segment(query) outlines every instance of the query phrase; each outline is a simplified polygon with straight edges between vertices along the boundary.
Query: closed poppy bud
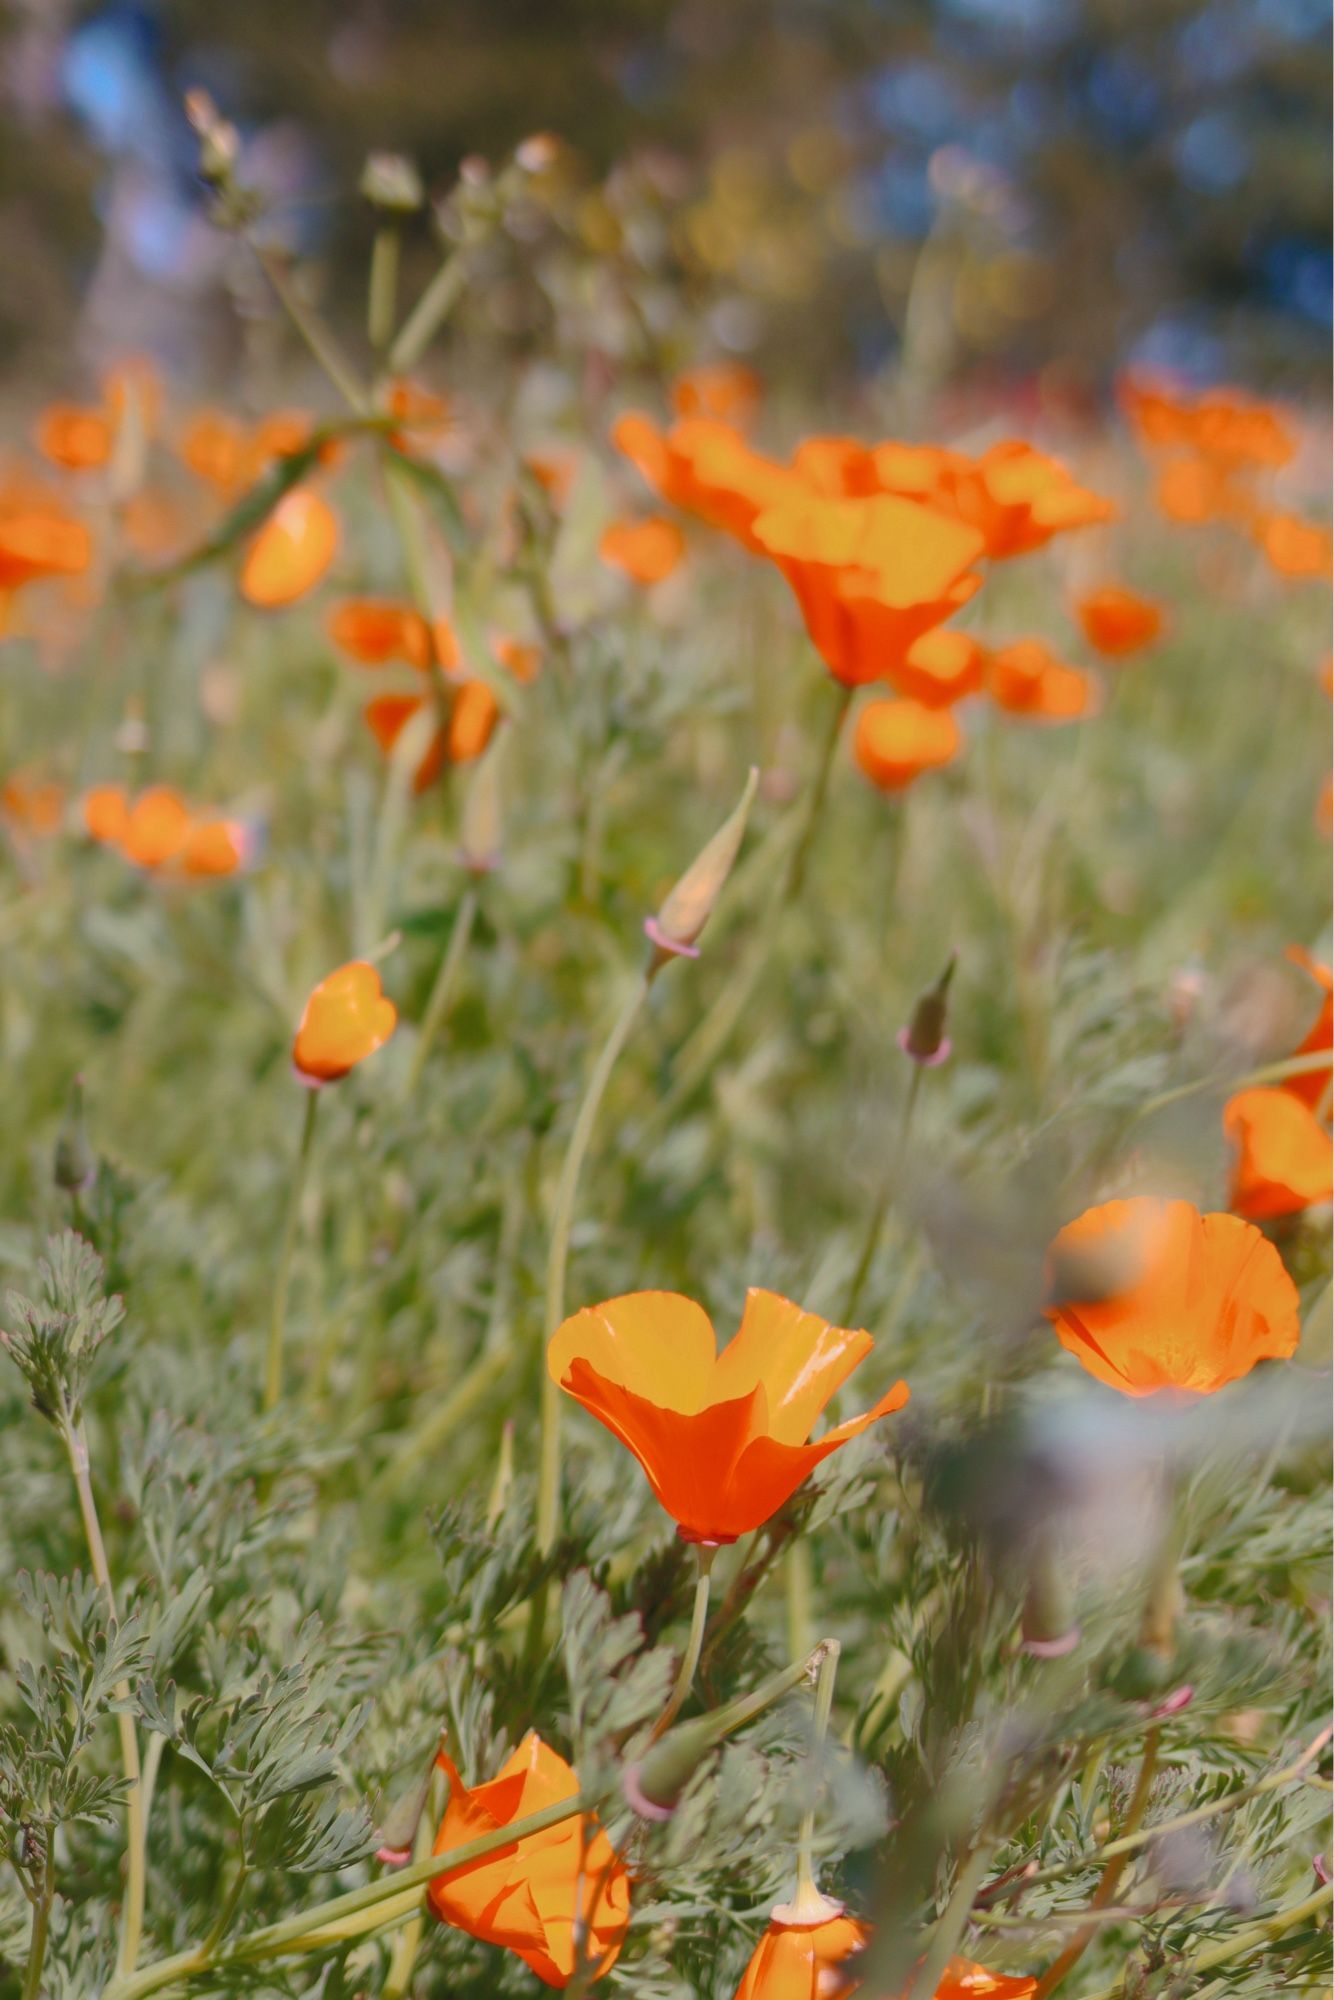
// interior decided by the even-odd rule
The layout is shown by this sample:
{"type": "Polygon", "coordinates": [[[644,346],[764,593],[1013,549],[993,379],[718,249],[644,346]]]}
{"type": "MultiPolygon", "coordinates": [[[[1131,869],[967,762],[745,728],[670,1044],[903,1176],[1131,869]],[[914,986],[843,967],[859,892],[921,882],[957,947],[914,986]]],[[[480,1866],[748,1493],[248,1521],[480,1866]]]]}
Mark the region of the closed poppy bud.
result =
{"type": "Polygon", "coordinates": [[[878,789],[889,792],[902,791],[925,772],[942,767],[958,756],[964,738],[950,708],[931,708],[911,699],[871,701],[857,716],[852,752],[860,769],[878,789]]]}
{"type": "Polygon", "coordinates": [[[309,488],[297,486],[287,493],[278,503],[250,545],[240,572],[239,590],[248,602],[259,608],[281,608],[296,601],[316,585],[332,563],[339,541],[339,520],[325,500],[309,488]]]}
{"type": "Polygon", "coordinates": [[[948,1058],[951,1044],[944,1034],[947,1012],[947,995],[957,961],[957,953],[952,953],[941,975],[921,996],[915,1006],[908,1026],[899,1032],[899,1047],[915,1061],[924,1066],[938,1066],[948,1058]]]}
{"type": "Polygon", "coordinates": [[[1120,585],[1109,584],[1085,596],[1076,607],[1079,622],[1090,645],[1105,657],[1116,659],[1127,657],[1153,643],[1163,632],[1164,615],[1160,606],[1120,585]]]}
{"type": "Polygon", "coordinates": [[[769,1520],[826,1457],[909,1400],[908,1385],[897,1381],[866,1413],[837,1425],[812,1442],[809,1434],[828,1401],[874,1346],[869,1332],[839,1328],[772,1292],[750,1289],[738,1332],[720,1355],[711,1321],[695,1302],[676,1293],[647,1291],[615,1298],[567,1318],[551,1337],[546,1358],[550,1376],[637,1457],[662,1508],[676,1521],[681,1539],[706,1545],[729,1543],[769,1520]]]}
{"type": "Polygon", "coordinates": [[[654,971],[672,955],[697,957],[697,941],[710,917],[734,865],[741,846],[759,775],[757,767],[751,767],[739,804],[671,890],[656,914],[645,921],[644,930],[655,947],[654,971]]]}
{"type": "Polygon", "coordinates": [[[54,1158],[53,1175],[56,1185],[67,1192],[76,1193],[88,1190],[96,1178],[97,1160],[88,1139],[84,1115],[83,1082],[82,1077],[76,1077],[71,1086],[65,1116],[57,1137],[54,1158]]]}
{"type": "Polygon", "coordinates": [[[839,1912],[815,1923],[794,1924],[780,1921],[776,1912],[754,1952],[734,2000],[838,2000],[857,1991],[855,1960],[869,1940],[868,1928],[839,1912]]]}
{"type": "Polygon", "coordinates": [[[187,119],[200,141],[199,173],[205,181],[220,186],[229,180],[239,157],[240,137],[236,127],[220,115],[210,93],[197,87],[187,92],[184,102],[187,119]]]}
{"type": "Polygon", "coordinates": [[[353,961],[337,969],[317,985],[307,1001],[294,1042],[292,1056],[294,1067],[301,1079],[316,1087],[339,1079],[389,1041],[398,1020],[394,1004],[383,995],[378,971],[366,961],[353,961]]]}
{"type": "Polygon", "coordinates": [[[1328,1130],[1301,1098],[1287,1090],[1258,1088],[1235,1093],[1223,1107],[1223,1130],[1234,1152],[1228,1204],[1236,1213],[1256,1221],[1269,1220],[1334,1200],[1334,1143],[1328,1130]]]}
{"type": "Polygon", "coordinates": [[[1049,1530],[1039,1530],[1029,1554],[1027,1585],[1022,1612],[1022,1641],[1024,1650],[1034,1657],[1049,1659],[1063,1657],[1074,1649],[1080,1639],[1080,1629],[1074,1618],[1070,1590],[1049,1530]]]}
{"type": "Polygon", "coordinates": [[[423,205],[424,193],[420,175],[414,163],[403,155],[385,152],[372,152],[367,158],[360,181],[360,193],[372,206],[388,213],[401,215],[414,213],[423,205]]]}
{"type": "MultiPolygon", "coordinates": [[[[436,1917],[478,1939],[514,1951],[547,1987],[565,1988],[582,1956],[595,1982],[612,1970],[629,1926],[630,1878],[595,1815],[577,1815],[432,1880],[426,1893],[436,1917]]],[[[437,1760],[449,1780],[450,1794],[433,1849],[437,1857],[578,1794],[578,1779],[569,1764],[531,1731],[492,1780],[470,1789],[444,1753],[437,1760]]]]}
{"type": "Polygon", "coordinates": [[[1250,1223],[1227,1213],[1202,1214],[1188,1201],[1139,1197],[1095,1206],[1059,1232],[1048,1253],[1049,1305],[1043,1310],[1061,1342],[1093,1377],[1127,1395],[1141,1397],[1165,1390],[1195,1395],[1208,1394],[1245,1375],[1263,1358],[1288,1358],[1297,1348],[1300,1330],[1299,1295],[1277,1252],[1250,1223]]]}

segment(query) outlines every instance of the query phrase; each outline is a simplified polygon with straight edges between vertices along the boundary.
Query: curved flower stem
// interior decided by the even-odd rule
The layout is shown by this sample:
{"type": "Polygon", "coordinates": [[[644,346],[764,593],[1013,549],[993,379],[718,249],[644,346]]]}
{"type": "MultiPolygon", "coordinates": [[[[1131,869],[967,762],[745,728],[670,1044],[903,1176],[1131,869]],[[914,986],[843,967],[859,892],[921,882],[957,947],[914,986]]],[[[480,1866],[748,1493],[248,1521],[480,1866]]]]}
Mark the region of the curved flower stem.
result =
{"type": "MultiPolygon", "coordinates": [[[[1145,1813],[1158,1764],[1160,1732],[1152,1728],[1146,1736],[1140,1771],[1123,1830],[1123,1837],[1137,1833],[1145,1813]]],[[[1080,1930],[1039,1980],[1033,2000],[1047,2000],[1079,1961],[1097,1932],[1097,1922],[1090,1922],[1080,1930]]],[[[1090,1905],[1090,1913],[1101,1911],[1112,1903],[1129,1858],[1124,1851],[1107,1861],[1090,1905]]]]}
{"type": "Polygon", "coordinates": [[[282,1237],[271,1312],[262,1407],[267,1411],[275,1408],[282,1394],[283,1351],[292,1262],[299,1224],[301,1203],[307,1178],[320,1091],[312,1087],[308,1090],[298,1151],[294,1167],[282,1237]]]}
{"type": "Polygon", "coordinates": [[[415,1094],[437,1034],[446,1014],[471,936],[478,908],[476,888],[470,885],[462,898],[451,929],[449,941],[427,1004],[405,1084],[404,1099],[409,1102],[415,1094]]]}
{"type": "Polygon", "coordinates": [[[841,1317],[841,1325],[852,1327],[865,1285],[878,1250],[884,1226],[892,1203],[910,1136],[923,1074],[923,1064],[913,1060],[911,1077],[901,1116],[896,1146],[883,1178],[873,1207],[861,1253],[851,1281],[841,1317]]]}
{"type": "Polygon", "coordinates": [[[466,276],[461,255],[456,250],[445,259],[404,321],[388,352],[386,369],[392,374],[403,373],[414,366],[462,294],[466,276]]]}
{"type": "Polygon", "coordinates": [[[318,313],[308,305],[292,282],[280,256],[249,237],[250,247],[280,302],[313,356],[350,408],[360,415],[368,411],[368,396],[355,369],[318,313]]]}
{"type": "Polygon", "coordinates": [[[711,1572],[717,1547],[696,1543],[697,1575],[689,1632],[674,1686],[664,1709],[654,1725],[649,1741],[656,1742],[675,1720],[691,1690],[698,1665],[704,1637],[708,1610],[711,1572]]]}
{"type": "Polygon", "coordinates": [[[803,1907],[805,1898],[817,1897],[819,1893],[814,1864],[814,1842],[821,1764],[828,1735],[840,1650],[839,1642],[832,1640],[826,1642],[818,1671],[810,1747],[810,1782],[809,1799],[801,1820],[798,1837],[796,1906],[803,1907]]]}
{"type": "MultiPolygon", "coordinates": [[[[545,1337],[550,1338],[565,1316],[565,1288],[570,1236],[579,1181],[600,1104],[614,1067],[646,999],[652,979],[651,967],[639,974],[615,1020],[588,1079],[563,1162],[553,1214],[545,1287],[545,1337]]],[[[542,1374],[542,1429],[537,1520],[538,1549],[544,1555],[553,1545],[558,1527],[560,1475],[560,1390],[544,1367],[542,1374]]]]}
{"type": "MultiPolygon", "coordinates": [[[[125,1707],[116,1714],[126,1788],[126,1876],[117,1971],[121,1974],[132,1972],[137,1960],[145,1905],[146,1871],[146,1811],[137,1736],[132,1714],[125,1707]]],[[[103,1593],[111,1619],[118,1617],[115,1596],[91,1483],[89,1454],[84,1426],[65,1413],[61,1428],[75,1483],[94,1578],[103,1593]]],[[[132,1695],[127,1681],[120,1681],[114,1690],[117,1701],[128,1704],[132,1695]]]]}

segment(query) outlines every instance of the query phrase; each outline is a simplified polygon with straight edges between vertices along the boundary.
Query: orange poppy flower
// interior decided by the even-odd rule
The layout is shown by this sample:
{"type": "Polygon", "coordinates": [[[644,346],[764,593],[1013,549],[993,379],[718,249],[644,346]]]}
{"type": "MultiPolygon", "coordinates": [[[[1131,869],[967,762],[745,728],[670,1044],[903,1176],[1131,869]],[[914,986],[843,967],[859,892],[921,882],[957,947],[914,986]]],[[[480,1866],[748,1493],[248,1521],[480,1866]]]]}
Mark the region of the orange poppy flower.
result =
{"type": "Polygon", "coordinates": [[[1108,584],[1085,596],[1076,606],[1077,616],[1087,639],[1097,652],[1109,658],[1127,657],[1149,645],[1162,634],[1165,621],[1162,607],[1119,584],[1108,584]]]}
{"type": "Polygon", "coordinates": [[[925,632],[945,622],[981,585],[972,567],[984,550],[979,531],[927,507],[889,494],[858,500],[832,500],[805,492],[796,500],[760,512],[753,522],[753,541],[777,563],[796,595],[811,639],[833,676],[845,685],[858,685],[887,675],[925,632]]]}
{"type": "MultiPolygon", "coordinates": [[[[386,757],[390,755],[407,724],[425,708],[427,697],[392,694],[376,697],[363,709],[363,719],[386,757]]],[[[413,789],[418,795],[429,789],[440,776],[446,761],[446,737],[443,731],[436,729],[414,773],[413,789]]]]}
{"type": "Polygon", "coordinates": [[[958,755],[964,738],[950,708],[932,708],[910,699],[871,701],[857,716],[853,749],[856,762],[872,783],[885,792],[903,790],[924,772],[944,766],[958,755]]]}
{"type": "Polygon", "coordinates": [[[221,496],[229,496],[245,483],[248,471],[248,446],[243,427],[222,410],[203,409],[192,418],[181,441],[180,452],[183,462],[194,475],[216,489],[221,496]]]}
{"type": "Polygon", "coordinates": [[[0,791],[0,803],[7,817],[36,835],[50,836],[60,830],[64,811],[64,789],[58,782],[38,779],[26,772],[16,772],[9,777],[0,791]]]}
{"type": "Polygon", "coordinates": [[[186,874],[199,877],[227,876],[239,871],[245,860],[246,842],[244,829],[236,822],[215,819],[197,821],[192,826],[180,851],[179,865],[186,874]]]}
{"type": "Polygon", "coordinates": [[[1250,504],[1225,470],[1206,460],[1192,456],[1181,456],[1168,461],[1159,472],[1156,488],[1156,499],[1159,509],[1169,520],[1184,525],[1200,525],[1222,519],[1234,518],[1248,510],[1250,504]]]}
{"type": "Polygon", "coordinates": [[[1328,528],[1292,514],[1277,513],[1262,516],[1256,524],[1254,539],[1275,572],[1295,580],[1328,578],[1334,571],[1334,545],[1328,528]]]}
{"type": "Polygon", "coordinates": [[[841,1914],[814,1925],[791,1925],[772,1918],[751,1958],[734,2000],[818,2000],[834,2000],[834,1996],[849,1996],[856,1991],[855,1958],[864,1948],[870,1935],[865,1925],[841,1914]]]}
{"type": "Polygon", "coordinates": [[[56,575],[76,575],[88,570],[92,557],[92,538],[83,523],[44,504],[25,508],[20,505],[0,516],[0,590],[11,591],[44,577],[56,575]]]}
{"type": "Polygon", "coordinates": [[[279,608],[295,602],[318,583],[332,562],[339,543],[339,521],[328,503],[309,487],[296,486],[280,500],[251,543],[240,571],[239,589],[248,602],[259,608],[279,608]]]}
{"type": "Polygon", "coordinates": [[[489,685],[480,679],[469,679],[458,685],[451,708],[446,743],[449,761],[456,764],[475,760],[486,749],[500,717],[499,705],[489,685]]]}
{"type": "Polygon", "coordinates": [[[352,961],[335,970],[315,987],[306,1003],[293,1045],[292,1058],[297,1074],[308,1082],[318,1086],[341,1078],[390,1040],[398,1020],[394,1004],[384,996],[376,967],[363,961],[352,961]]]}
{"type": "Polygon", "coordinates": [[[652,516],[634,520],[627,519],[610,523],[600,539],[599,552],[603,561],[621,570],[637,584],[648,586],[663,580],[677,568],[685,553],[685,537],[676,522],[661,516],[652,516]]]}
{"type": "Polygon", "coordinates": [[[762,393],[760,380],[753,370],[734,360],[701,366],[681,376],[672,387],[671,400],[674,411],[680,418],[705,417],[747,428],[758,411],[762,393]]]}
{"type": "Polygon", "coordinates": [[[1099,684],[1091,674],[1059,661],[1042,641],[1030,639],[1016,642],[993,653],[987,664],[986,687],[994,702],[1005,711],[1038,720],[1057,722],[1076,719],[1096,713],[1099,705],[1099,684]]]}
{"type": "Polygon", "coordinates": [[[962,453],[930,444],[910,444],[890,439],[874,447],[871,456],[878,490],[939,505],[944,512],[958,513],[957,498],[964,485],[977,477],[975,463],[962,453]]]}
{"type": "Polygon", "coordinates": [[[308,413],[291,410],[280,410],[267,414],[256,426],[249,447],[251,477],[257,476],[275,461],[301,452],[310,441],[315,427],[314,421],[308,413]]]}
{"type": "Polygon", "coordinates": [[[913,643],[901,660],[889,669],[887,676],[900,693],[930,708],[948,707],[982,689],[987,661],[982,646],[969,633],[943,626],[929,631],[913,643]]]}
{"type": "Polygon", "coordinates": [[[431,664],[431,633],[424,618],[413,609],[390,600],[361,598],[345,600],[331,611],[326,628],[334,644],[363,666],[376,667],[400,660],[424,670],[431,664]]]}
{"type": "MultiPolygon", "coordinates": [[[[455,686],[446,729],[437,731],[418,765],[413,789],[421,794],[438,778],[446,763],[459,764],[474,760],[485,750],[499,719],[500,707],[489,685],[478,679],[469,679],[455,686]]],[[[424,708],[424,696],[385,695],[369,703],[363,712],[365,721],[385,754],[389,756],[407,723],[424,708]]]]}
{"type": "Polygon", "coordinates": [[[130,807],[124,787],[109,784],[91,788],[84,796],[82,809],[85,828],[93,840],[103,844],[120,844],[124,838],[130,821],[130,807]]]}
{"type": "Polygon", "coordinates": [[[551,1338],[546,1356],[551,1377],[621,1440],[639,1460],[659,1501],[688,1541],[726,1544],[768,1520],[825,1457],[908,1400],[908,1386],[900,1380],[870,1410],[809,1441],[809,1432],[825,1405],[874,1345],[869,1333],[838,1328],[771,1292],[751,1289],[738,1333],[719,1355],[712,1325],[700,1306],[680,1294],[650,1291],[621,1296],[568,1317],[551,1338]]]}
{"type": "Polygon", "coordinates": [[[1225,387],[1195,395],[1162,378],[1126,377],[1119,386],[1120,402],[1141,443],[1150,451],[1184,448],[1224,464],[1282,467],[1296,454],[1296,440],[1281,410],[1225,387]]]}
{"type": "Polygon", "coordinates": [[[1248,1221],[1223,1213],[1203,1215],[1188,1201],[1138,1197],[1094,1206],[1056,1235],[1047,1259],[1051,1304],[1044,1310],[1059,1339],[1092,1376],[1125,1394],[1138,1397],[1164,1390],[1206,1395],[1247,1374],[1260,1359],[1291,1356],[1301,1331],[1298,1294],[1275,1249],[1248,1221]]]}
{"type": "MultiPolygon", "coordinates": [[[[898,491],[892,482],[882,478],[877,462],[877,451],[852,438],[835,436],[815,436],[802,441],[793,453],[792,466],[811,490],[826,497],[864,498],[883,491],[898,491]]],[[[928,498],[930,488],[909,488],[908,497],[928,498]]]]}
{"type": "Polygon", "coordinates": [[[504,634],[493,634],[490,641],[493,657],[521,684],[528,684],[535,680],[540,670],[542,659],[541,648],[535,644],[523,642],[504,634]]]}
{"type": "Polygon", "coordinates": [[[450,406],[446,398],[431,392],[405,378],[395,378],[388,386],[384,399],[385,412],[397,420],[403,428],[389,433],[389,440],[396,448],[406,449],[440,437],[449,430],[450,406]]]}
{"type": "Polygon", "coordinates": [[[143,791],[129,811],[119,843],[126,857],[144,869],[156,869],[177,860],[191,830],[191,815],[185,800],[176,789],[165,786],[156,786],[143,791]]]}
{"type": "Polygon", "coordinates": [[[37,425],[36,441],[39,451],[52,462],[68,470],[79,471],[98,469],[106,465],[110,457],[114,439],[113,425],[103,410],[60,403],[49,406],[42,414],[37,425]]]}
{"type": "Polygon", "coordinates": [[[1030,2000],[1036,1992],[1038,1983],[1036,1977],[1006,1975],[993,1972],[974,1962],[957,1957],[950,1960],[935,1991],[933,2000],[1030,2000]]]}
{"type": "Polygon", "coordinates": [[[1331,1067],[1286,1079],[1282,1087],[1314,1110],[1324,1101],[1334,1079],[1334,970],[1315,959],[1300,947],[1289,947],[1287,957],[1308,972],[1321,988],[1324,996],[1319,1014],[1306,1036],[1293,1054],[1301,1056],[1325,1052],[1331,1055],[1331,1067]]]}
{"type": "Polygon", "coordinates": [[[681,419],[665,434],[646,416],[632,411],[619,417],[612,431],[614,443],[662,498],[729,534],[753,551],[757,547],[752,531],[757,515],[786,496],[794,500],[807,496],[809,490],[793,469],[780,466],[752,449],[735,429],[708,418],[681,419]]]}
{"type": "MultiPolygon", "coordinates": [[[[629,1925],[630,1879],[595,1814],[575,1816],[430,1882],[427,1896],[437,1917],[480,1941],[514,1951],[546,1985],[563,1989],[575,1973],[577,1926],[596,1981],[616,1962],[629,1925]]],[[[579,1788],[575,1771],[533,1731],[529,1733],[492,1780],[469,1790],[446,1754],[436,1760],[449,1779],[450,1794],[432,1851],[438,1856],[575,1795],[579,1788]]]]}
{"type": "Polygon", "coordinates": [[[993,560],[1009,559],[1043,546],[1058,534],[1114,519],[1117,511],[1111,502],[1078,484],[1062,463],[1020,440],[995,445],[973,464],[971,477],[958,479],[954,499],[960,518],[975,524],[984,535],[987,555],[993,560]]]}
{"type": "Polygon", "coordinates": [[[1234,1150],[1229,1202],[1235,1213],[1260,1222],[1334,1200],[1334,1141],[1309,1106],[1285,1089],[1252,1088],[1233,1095],[1223,1107],[1223,1132],[1234,1150]]]}

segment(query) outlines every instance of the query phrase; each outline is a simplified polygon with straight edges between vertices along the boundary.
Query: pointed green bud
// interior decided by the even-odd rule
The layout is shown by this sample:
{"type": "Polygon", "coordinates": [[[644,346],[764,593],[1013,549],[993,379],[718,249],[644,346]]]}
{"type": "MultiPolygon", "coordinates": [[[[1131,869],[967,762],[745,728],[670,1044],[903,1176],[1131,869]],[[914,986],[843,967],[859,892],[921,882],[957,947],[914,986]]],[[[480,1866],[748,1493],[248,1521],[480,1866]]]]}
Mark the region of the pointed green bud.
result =
{"type": "Polygon", "coordinates": [[[415,213],[423,204],[424,190],[418,169],[412,161],[403,155],[386,152],[372,152],[367,158],[360,181],[360,193],[373,207],[391,214],[405,215],[415,213]]]}
{"type": "Polygon", "coordinates": [[[54,1155],[53,1174],[56,1185],[67,1192],[78,1193],[88,1190],[96,1178],[97,1160],[88,1139],[84,1114],[83,1081],[82,1076],[76,1076],[71,1085],[64,1119],[57,1137],[54,1155]]]}
{"type": "Polygon", "coordinates": [[[742,843],[759,776],[758,768],[752,766],[739,804],[670,891],[656,915],[646,919],[644,930],[656,949],[652,970],[656,972],[672,956],[698,957],[697,941],[710,917],[734,865],[742,843]]]}
{"type": "Polygon", "coordinates": [[[948,1058],[952,1046],[944,1033],[947,1014],[947,995],[957,962],[957,952],[952,952],[944,969],[936,981],[918,999],[907,1027],[900,1032],[898,1039],[900,1048],[915,1061],[924,1066],[938,1066],[948,1058]]]}

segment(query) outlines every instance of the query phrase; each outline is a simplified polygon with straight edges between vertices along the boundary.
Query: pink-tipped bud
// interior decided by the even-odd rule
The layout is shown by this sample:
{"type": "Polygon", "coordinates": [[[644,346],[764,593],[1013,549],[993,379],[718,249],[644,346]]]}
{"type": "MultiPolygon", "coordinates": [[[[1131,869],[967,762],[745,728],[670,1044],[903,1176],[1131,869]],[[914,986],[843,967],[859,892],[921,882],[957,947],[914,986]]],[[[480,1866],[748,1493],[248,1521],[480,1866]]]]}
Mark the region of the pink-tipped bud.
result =
{"type": "Polygon", "coordinates": [[[924,1066],[938,1066],[948,1058],[951,1045],[944,1032],[947,1013],[947,995],[957,961],[957,953],[952,953],[940,976],[921,996],[914,1007],[909,1023],[898,1035],[899,1046],[911,1059],[924,1066]]]}
{"type": "Polygon", "coordinates": [[[759,778],[758,768],[752,766],[739,803],[670,891],[657,913],[646,920],[644,928],[655,948],[654,972],[674,956],[697,956],[696,943],[714,909],[739,854],[759,778]]]}

